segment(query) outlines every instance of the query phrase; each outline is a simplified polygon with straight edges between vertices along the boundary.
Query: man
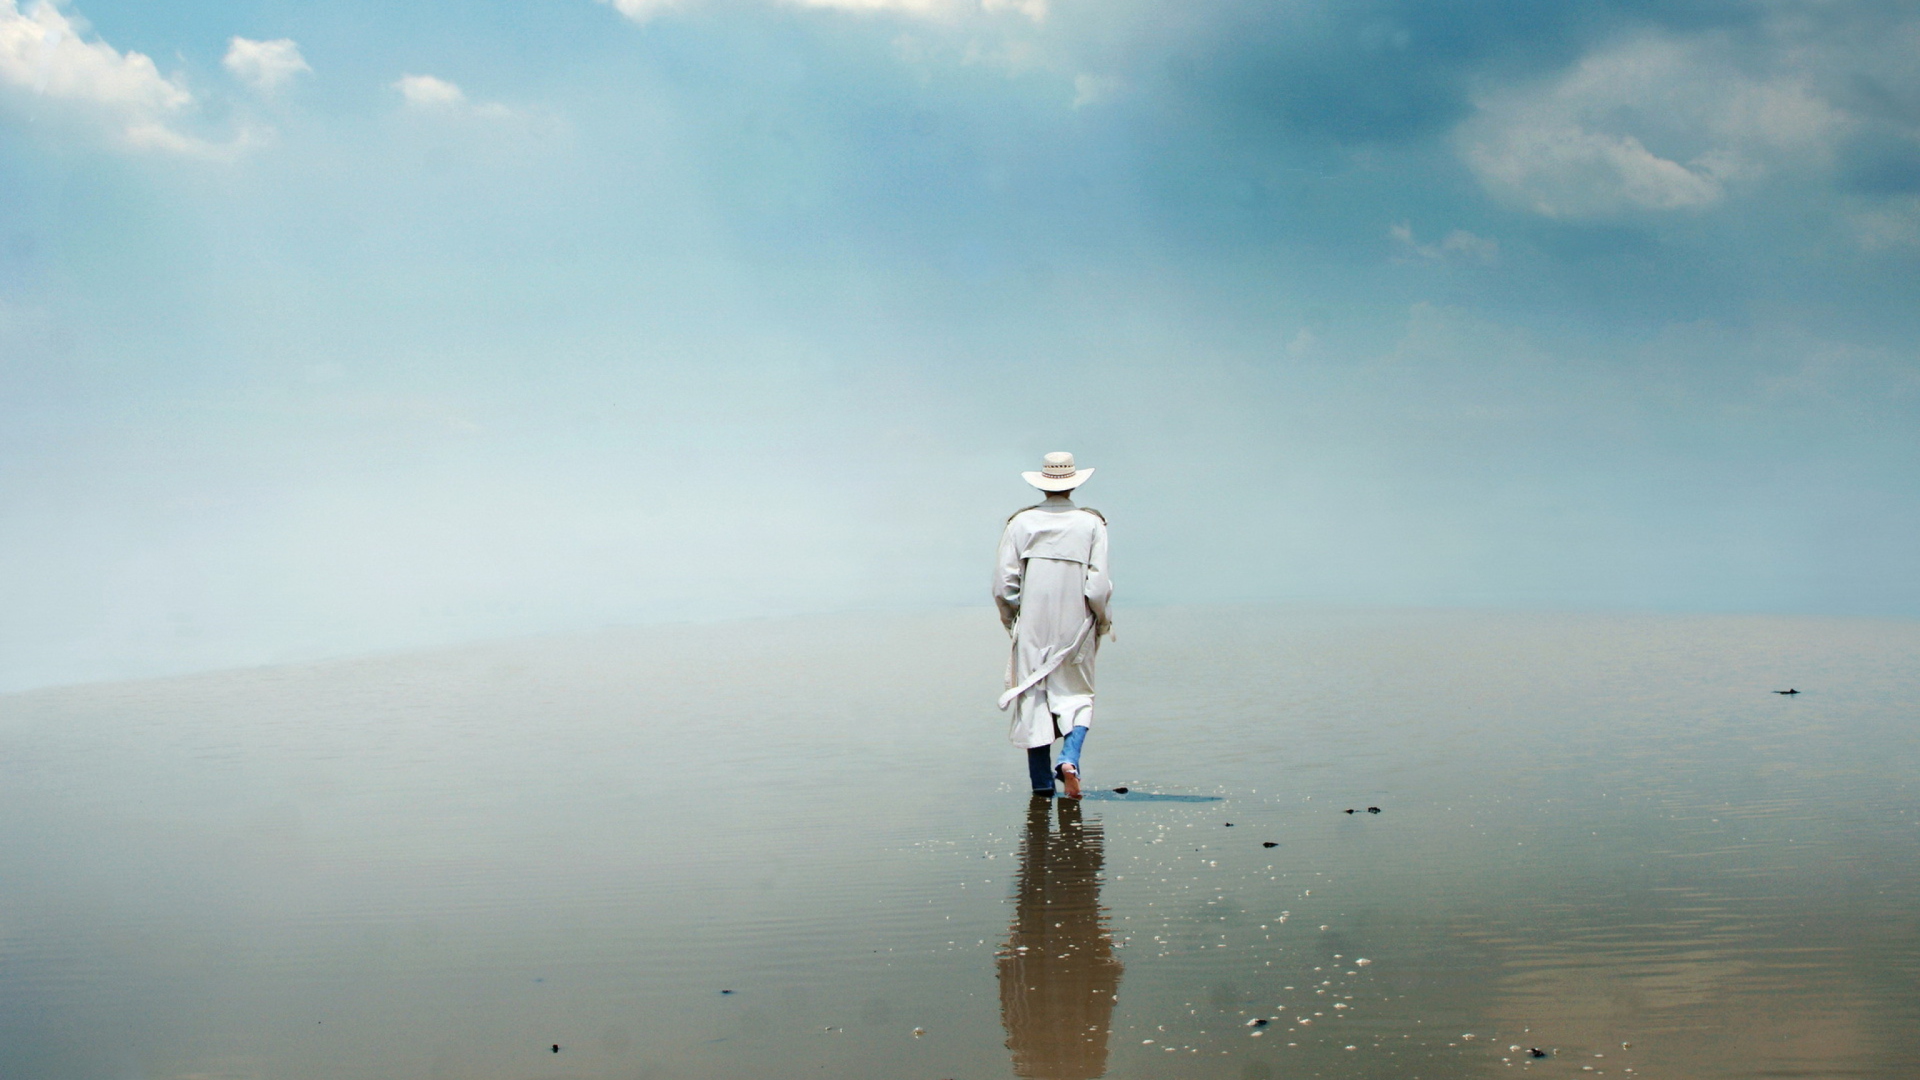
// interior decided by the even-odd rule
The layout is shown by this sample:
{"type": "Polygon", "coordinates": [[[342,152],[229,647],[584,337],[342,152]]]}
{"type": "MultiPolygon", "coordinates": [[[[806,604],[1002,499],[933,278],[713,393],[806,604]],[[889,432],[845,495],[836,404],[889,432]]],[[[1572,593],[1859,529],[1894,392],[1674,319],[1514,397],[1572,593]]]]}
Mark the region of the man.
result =
{"type": "Polygon", "coordinates": [[[1014,708],[1009,739],[1027,750],[1032,788],[1036,794],[1052,795],[1057,777],[1069,798],[1080,797],[1080,755],[1092,719],[1094,663],[1099,637],[1111,631],[1106,521],[1098,512],[1075,506],[1069,493],[1085,482],[1095,470],[1077,468],[1070,452],[1047,453],[1042,470],[1021,474],[1028,483],[1048,494],[1045,501],[1011,516],[1000,541],[993,593],[1002,621],[1013,637],[1006,692],[999,701],[1001,709],[1014,708]],[[1057,737],[1064,740],[1058,767],[1050,766],[1051,745],[1057,737]]]}

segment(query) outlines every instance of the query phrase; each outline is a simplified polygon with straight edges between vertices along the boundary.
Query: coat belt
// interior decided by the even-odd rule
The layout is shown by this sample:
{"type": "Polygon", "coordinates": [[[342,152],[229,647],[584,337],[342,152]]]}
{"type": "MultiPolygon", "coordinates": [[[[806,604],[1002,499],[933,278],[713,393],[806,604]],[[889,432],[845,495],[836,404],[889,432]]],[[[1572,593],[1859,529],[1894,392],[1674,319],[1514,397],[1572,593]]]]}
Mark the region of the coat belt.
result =
{"type": "Polygon", "coordinates": [[[1094,620],[1090,617],[1085,620],[1072,643],[1065,649],[1047,659],[1021,682],[1008,690],[1000,697],[998,707],[1002,710],[1007,709],[1013,701],[1051,675],[1063,662],[1080,648],[1094,624],[1094,620]]]}

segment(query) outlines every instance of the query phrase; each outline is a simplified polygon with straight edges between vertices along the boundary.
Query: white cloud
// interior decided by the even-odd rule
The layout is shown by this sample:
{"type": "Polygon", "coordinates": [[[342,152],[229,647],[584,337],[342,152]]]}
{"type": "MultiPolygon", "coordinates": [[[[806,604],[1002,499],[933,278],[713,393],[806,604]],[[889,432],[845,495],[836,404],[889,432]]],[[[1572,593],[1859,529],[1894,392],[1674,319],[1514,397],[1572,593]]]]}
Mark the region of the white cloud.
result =
{"type": "Polygon", "coordinates": [[[1043,21],[1048,12],[1048,0],[981,0],[982,9],[989,12],[1004,10],[1021,14],[1036,22],[1043,21]]]}
{"type": "Polygon", "coordinates": [[[786,0],[790,3],[805,7],[876,11],[898,11],[920,15],[932,15],[952,10],[956,5],[942,0],[786,0]]]}
{"type": "MultiPolygon", "coordinates": [[[[1048,0],[768,0],[801,7],[877,12],[893,12],[922,17],[946,19],[969,13],[1012,12],[1037,22],[1044,20],[1048,10],[1048,0]]],[[[601,0],[636,22],[644,22],[665,11],[685,6],[697,0],[601,0]]]]}
{"type": "Polygon", "coordinates": [[[130,149],[161,151],[209,161],[230,162],[253,150],[271,143],[277,135],[273,127],[241,124],[232,137],[223,141],[212,141],[183,133],[162,123],[154,122],[141,122],[129,125],[121,134],[121,142],[130,149]]]}
{"type": "Polygon", "coordinates": [[[1736,63],[1730,47],[1717,39],[1646,36],[1591,54],[1546,85],[1504,87],[1482,95],[1476,102],[1479,111],[1456,132],[1462,157],[1490,192],[1548,217],[1591,217],[1635,211],[1697,210],[1721,202],[1731,188],[1783,170],[1817,167],[1831,159],[1834,143],[1849,124],[1846,115],[1815,92],[1809,74],[1788,67],[1756,76],[1736,63]]]}
{"type": "Polygon", "coordinates": [[[644,22],[659,12],[678,5],[679,0],[601,0],[601,2],[610,4],[623,15],[636,22],[644,22]]]}
{"type": "Polygon", "coordinates": [[[193,116],[196,100],[179,79],[161,76],[151,58],[137,52],[120,52],[102,40],[87,40],[85,23],[44,1],[23,14],[16,0],[0,0],[0,97],[13,97],[38,119],[55,120],[103,133],[109,142],[132,151],[157,151],[214,160],[229,160],[272,136],[269,130],[243,126],[229,142],[214,142],[180,131],[175,125],[193,116]]]}
{"type": "Polygon", "coordinates": [[[1491,264],[1498,260],[1499,246],[1497,241],[1482,237],[1463,229],[1453,229],[1438,243],[1420,243],[1408,223],[1400,223],[1389,228],[1389,236],[1396,244],[1399,250],[1398,261],[1412,261],[1437,262],[1458,261],[1491,264]]]}
{"type": "Polygon", "coordinates": [[[138,52],[121,53],[102,41],[85,41],[79,28],[51,3],[38,3],[29,15],[21,12],[15,0],[0,0],[0,82],[42,98],[85,104],[120,116],[146,120],[180,110],[192,104],[193,97],[178,81],[162,77],[150,58],[138,52]]]}
{"type": "Polygon", "coordinates": [[[401,93],[408,107],[424,109],[459,109],[467,104],[466,94],[455,84],[429,75],[405,75],[394,83],[393,87],[401,93]]]}
{"type": "Polygon", "coordinates": [[[475,118],[485,121],[514,121],[540,129],[551,129],[559,123],[556,119],[536,114],[530,115],[496,102],[473,102],[457,84],[433,76],[408,74],[391,84],[400,93],[408,111],[419,115],[466,119],[475,118]]]}
{"type": "Polygon", "coordinates": [[[313,71],[291,39],[259,41],[234,36],[222,63],[238,79],[260,92],[272,92],[290,81],[298,74],[313,71]]]}
{"type": "Polygon", "coordinates": [[[1711,174],[1653,154],[1634,136],[1593,132],[1571,123],[1525,122],[1506,126],[1490,139],[1475,141],[1467,151],[1467,161],[1485,185],[1524,204],[1537,213],[1552,217],[1592,216],[1628,208],[1670,210],[1706,207],[1720,200],[1725,190],[1711,174]]]}

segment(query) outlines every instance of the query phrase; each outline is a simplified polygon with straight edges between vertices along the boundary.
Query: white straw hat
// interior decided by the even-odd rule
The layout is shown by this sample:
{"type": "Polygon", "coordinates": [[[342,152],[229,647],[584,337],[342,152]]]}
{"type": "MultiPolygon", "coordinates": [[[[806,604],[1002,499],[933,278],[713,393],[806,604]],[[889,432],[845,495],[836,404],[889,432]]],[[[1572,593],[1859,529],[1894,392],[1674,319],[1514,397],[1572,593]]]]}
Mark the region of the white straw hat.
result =
{"type": "Polygon", "coordinates": [[[1060,492],[1074,489],[1091,477],[1094,468],[1076,469],[1073,454],[1065,452],[1053,452],[1045,455],[1042,471],[1024,471],[1021,476],[1031,485],[1046,492],[1060,492]]]}

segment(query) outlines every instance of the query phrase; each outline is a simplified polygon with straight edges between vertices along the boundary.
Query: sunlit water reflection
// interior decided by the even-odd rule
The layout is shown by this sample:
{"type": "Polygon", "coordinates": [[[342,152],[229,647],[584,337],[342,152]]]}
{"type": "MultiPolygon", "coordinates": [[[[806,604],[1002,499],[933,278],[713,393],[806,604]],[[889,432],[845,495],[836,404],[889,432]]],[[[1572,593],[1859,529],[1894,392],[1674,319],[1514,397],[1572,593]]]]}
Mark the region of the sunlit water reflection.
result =
{"type": "Polygon", "coordinates": [[[833,1076],[1094,1078],[1816,1077],[1920,1075],[1920,750],[1913,685],[1920,625],[1877,621],[1280,610],[1132,611],[1102,658],[1102,711],[1084,763],[1097,800],[1033,804],[993,700],[1005,643],[988,612],[625,631],[417,655],[0,697],[0,1077],[464,1078],[833,1076]]]}

